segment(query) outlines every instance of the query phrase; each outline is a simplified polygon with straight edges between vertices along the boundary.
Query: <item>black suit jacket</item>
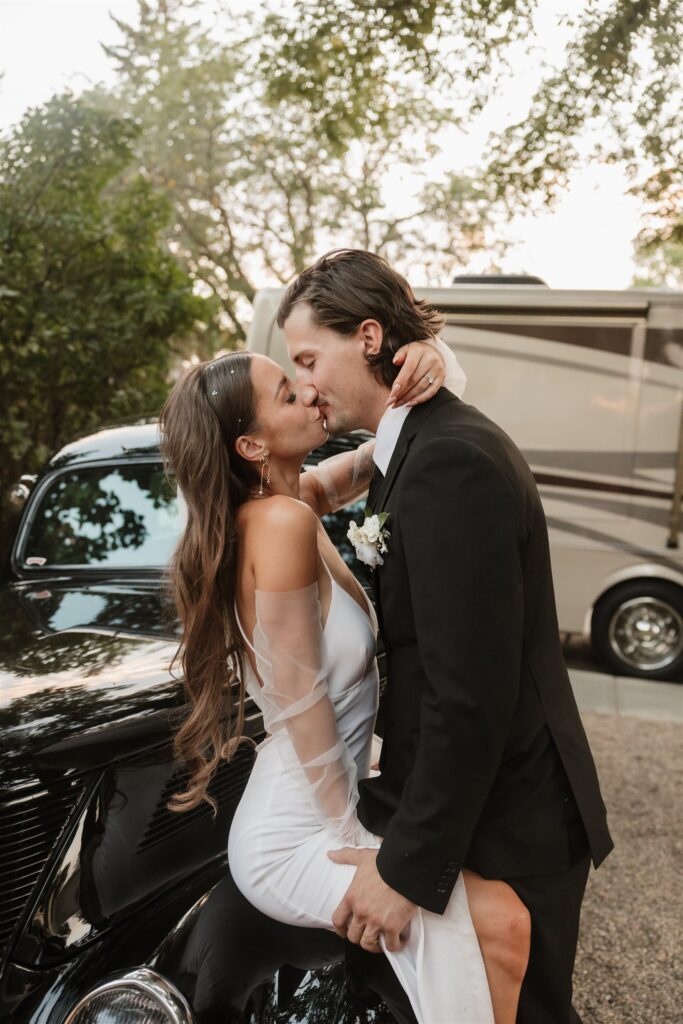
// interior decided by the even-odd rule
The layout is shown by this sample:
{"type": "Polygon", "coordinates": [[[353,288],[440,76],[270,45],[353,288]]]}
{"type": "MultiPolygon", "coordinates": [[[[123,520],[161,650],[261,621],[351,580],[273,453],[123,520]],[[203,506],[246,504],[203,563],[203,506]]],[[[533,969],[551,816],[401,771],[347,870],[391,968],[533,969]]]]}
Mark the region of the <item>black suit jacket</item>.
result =
{"type": "Polygon", "coordinates": [[[379,776],[360,781],[359,816],[364,825],[384,838],[377,857],[377,868],[387,884],[427,910],[443,913],[462,865],[489,877],[503,878],[559,872],[585,853],[587,841],[596,867],[613,848],[594,763],[574,699],[560,643],[545,517],[532,471],[510,437],[483,413],[442,388],[432,400],[412,409],[403,426],[385,478],[371,508],[390,513],[388,552],[373,574],[379,619],[387,657],[387,686],[383,700],[383,744],[379,776]]]}

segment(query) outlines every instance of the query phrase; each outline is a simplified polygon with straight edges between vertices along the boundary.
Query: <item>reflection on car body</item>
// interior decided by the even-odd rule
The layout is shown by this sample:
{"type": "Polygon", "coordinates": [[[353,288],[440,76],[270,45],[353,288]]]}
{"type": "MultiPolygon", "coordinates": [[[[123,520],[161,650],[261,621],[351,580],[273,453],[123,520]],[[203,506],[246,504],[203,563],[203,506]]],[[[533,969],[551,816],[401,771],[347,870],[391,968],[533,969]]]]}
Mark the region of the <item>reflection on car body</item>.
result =
{"type": "MultiPolygon", "coordinates": [[[[186,708],[181,680],[170,675],[169,665],[177,647],[178,623],[162,587],[163,571],[184,522],[184,511],[160,464],[156,424],[152,421],[100,432],[66,447],[51,460],[29,491],[0,592],[0,802],[0,1019],[25,1024],[117,1024],[136,1020],[161,1024],[275,1020],[281,1011],[287,1020],[386,1021],[393,1019],[378,995],[353,995],[346,981],[342,942],[333,932],[291,928],[264,917],[246,902],[230,879],[226,851],[231,817],[245,785],[264,726],[256,706],[247,703],[244,742],[231,762],[223,761],[208,787],[219,808],[215,822],[206,803],[180,815],[166,809],[170,794],[185,787],[187,772],[172,756],[171,739],[186,708]]],[[[345,537],[348,522],[360,505],[328,519],[327,525],[345,560],[362,574],[345,537]]],[[[311,460],[364,439],[357,436],[339,440],[311,460]]]]}

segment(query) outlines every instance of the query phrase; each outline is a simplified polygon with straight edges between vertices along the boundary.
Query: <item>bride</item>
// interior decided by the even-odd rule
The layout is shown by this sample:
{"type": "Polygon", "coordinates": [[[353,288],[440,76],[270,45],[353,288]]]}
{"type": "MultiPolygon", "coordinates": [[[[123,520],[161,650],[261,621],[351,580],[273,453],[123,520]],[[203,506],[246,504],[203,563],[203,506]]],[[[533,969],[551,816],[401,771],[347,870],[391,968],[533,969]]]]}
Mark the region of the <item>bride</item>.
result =
{"type": "MultiPolygon", "coordinates": [[[[179,650],[191,711],[175,738],[176,753],[189,766],[189,788],[170,802],[171,810],[187,810],[204,800],[217,807],[205,789],[221,758],[232,756],[241,738],[246,691],[261,709],[267,733],[231,825],[227,848],[232,877],[248,900],[268,916],[293,925],[333,929],[332,916],[352,880],[355,867],[333,861],[327,853],[344,846],[378,847],[382,838],[367,831],[356,817],[357,780],[369,776],[379,683],[376,655],[377,620],[371,603],[327,535],[320,517],[358,500],[369,488],[374,440],[323,461],[313,470],[301,473],[305,457],[329,437],[321,411],[297,389],[281,367],[266,357],[242,351],[197,364],[177,381],[159,413],[163,456],[187,504],[187,522],[169,570],[183,632],[179,650]],[[234,682],[240,689],[236,708],[232,706],[234,682]]],[[[410,1002],[419,1024],[513,1024],[529,950],[526,909],[508,884],[462,870],[443,916],[418,907],[398,950],[360,939],[364,949],[386,956],[410,1002]]],[[[432,343],[414,342],[400,349],[402,397],[416,403],[433,397],[444,378],[443,362],[432,343]],[[422,393],[417,384],[426,376],[435,382],[422,393]]]]}

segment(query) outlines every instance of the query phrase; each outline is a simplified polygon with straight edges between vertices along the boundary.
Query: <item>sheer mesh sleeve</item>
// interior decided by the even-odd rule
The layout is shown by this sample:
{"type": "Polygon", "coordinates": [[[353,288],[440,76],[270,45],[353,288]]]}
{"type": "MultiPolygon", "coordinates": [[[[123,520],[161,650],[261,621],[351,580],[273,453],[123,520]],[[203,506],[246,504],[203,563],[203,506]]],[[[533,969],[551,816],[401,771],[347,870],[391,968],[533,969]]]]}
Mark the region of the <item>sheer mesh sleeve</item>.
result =
{"type": "Polygon", "coordinates": [[[359,499],[367,493],[374,468],[373,458],[374,440],[362,443],[353,453],[346,452],[331,456],[324,460],[314,467],[307,467],[306,471],[317,475],[332,513],[359,499]]]}
{"type": "Polygon", "coordinates": [[[285,592],[255,590],[257,620],[253,641],[259,675],[263,683],[261,698],[265,729],[272,734],[286,730],[291,743],[280,746],[286,769],[297,773],[321,822],[329,825],[345,845],[377,845],[377,838],[367,831],[358,820],[355,809],[358,799],[356,763],[338,732],[334,708],[328,693],[324,641],[317,581],[309,586],[285,592]]]}

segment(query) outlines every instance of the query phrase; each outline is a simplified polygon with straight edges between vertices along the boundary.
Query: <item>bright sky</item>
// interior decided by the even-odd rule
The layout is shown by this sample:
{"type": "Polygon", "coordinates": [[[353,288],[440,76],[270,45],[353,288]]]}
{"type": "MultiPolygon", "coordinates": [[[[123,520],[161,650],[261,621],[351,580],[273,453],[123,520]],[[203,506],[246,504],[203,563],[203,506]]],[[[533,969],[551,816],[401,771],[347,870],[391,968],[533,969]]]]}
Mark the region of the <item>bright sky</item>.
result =
{"type": "MultiPolygon", "coordinates": [[[[509,272],[528,272],[540,275],[553,287],[580,288],[620,288],[628,286],[633,274],[632,240],[639,228],[640,201],[626,194],[627,182],[620,167],[592,163],[576,175],[555,210],[518,218],[505,233],[519,240],[502,267],[509,272]]],[[[96,81],[113,81],[109,62],[99,43],[115,43],[120,35],[108,12],[127,22],[136,22],[137,0],[0,0],[0,68],[5,73],[0,83],[0,131],[17,121],[26,109],[47,100],[54,92],[69,86],[76,92],[96,81]]],[[[552,61],[560,56],[564,38],[557,16],[580,6],[584,0],[541,0],[536,21],[538,37],[538,60],[521,59],[505,95],[489,104],[475,130],[465,135],[455,130],[443,139],[443,154],[429,165],[428,171],[437,175],[444,170],[464,170],[477,164],[487,132],[501,128],[523,113],[540,74],[541,57],[552,61]]],[[[410,181],[389,175],[386,194],[389,203],[403,204],[410,181]]],[[[466,268],[474,273],[484,268],[487,261],[483,255],[466,268]]],[[[231,0],[233,8],[254,6],[247,0],[231,0]]]]}

